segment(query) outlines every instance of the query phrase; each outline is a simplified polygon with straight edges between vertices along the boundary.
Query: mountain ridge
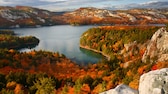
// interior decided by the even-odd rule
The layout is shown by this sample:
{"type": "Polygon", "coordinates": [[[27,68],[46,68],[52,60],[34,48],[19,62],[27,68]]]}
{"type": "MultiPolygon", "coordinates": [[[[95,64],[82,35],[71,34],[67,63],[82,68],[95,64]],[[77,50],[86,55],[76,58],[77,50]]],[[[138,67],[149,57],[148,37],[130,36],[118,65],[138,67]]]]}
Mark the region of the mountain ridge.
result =
{"type": "Polygon", "coordinates": [[[168,14],[167,10],[163,9],[138,9],[120,10],[111,10],[101,9],[90,7],[86,8],[81,8],[69,13],[65,13],[65,15],[69,17],[69,23],[87,24],[120,24],[144,24],[159,23],[163,23],[167,22],[168,14]]]}
{"type": "Polygon", "coordinates": [[[168,11],[166,8],[158,9],[140,9],[136,8],[127,10],[113,10],[101,9],[92,7],[88,7],[80,8],[74,11],[66,12],[52,12],[47,10],[35,8],[27,6],[20,6],[12,7],[6,6],[8,7],[1,6],[0,9],[0,28],[9,28],[28,27],[35,27],[44,26],[59,25],[63,24],[80,25],[96,25],[94,24],[101,25],[137,25],[156,24],[163,24],[168,23],[168,11]]]}
{"type": "Polygon", "coordinates": [[[7,7],[2,6],[1,8],[0,6],[0,28],[10,28],[25,27],[29,27],[44,26],[60,24],[62,23],[58,21],[54,21],[58,19],[53,18],[55,17],[59,17],[58,16],[54,14],[54,13],[47,10],[35,8],[27,6],[21,6],[11,7],[7,6],[7,7]]]}

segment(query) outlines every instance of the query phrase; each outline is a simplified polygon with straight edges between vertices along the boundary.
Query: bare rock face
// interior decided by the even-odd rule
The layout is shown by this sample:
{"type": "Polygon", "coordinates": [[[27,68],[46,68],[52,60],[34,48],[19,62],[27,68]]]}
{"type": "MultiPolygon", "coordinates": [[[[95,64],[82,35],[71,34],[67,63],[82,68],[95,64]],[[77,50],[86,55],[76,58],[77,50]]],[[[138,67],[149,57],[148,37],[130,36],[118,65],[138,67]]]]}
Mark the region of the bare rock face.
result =
{"type": "Polygon", "coordinates": [[[144,54],[142,58],[143,63],[144,62],[147,62],[147,60],[150,60],[150,62],[157,62],[168,61],[168,31],[167,33],[166,28],[160,28],[157,32],[156,31],[154,35],[153,35],[149,44],[147,47],[147,49],[144,54]]]}
{"type": "MultiPolygon", "coordinates": [[[[126,85],[122,84],[120,85],[119,85],[114,89],[109,90],[101,93],[99,94],[138,94],[138,91],[133,89],[126,85]]],[[[144,94],[145,94],[145,93],[144,92],[144,94]]]]}
{"type": "Polygon", "coordinates": [[[139,90],[139,94],[168,94],[168,68],[166,68],[159,70],[151,71],[147,73],[142,75],[140,78],[139,90]]]}

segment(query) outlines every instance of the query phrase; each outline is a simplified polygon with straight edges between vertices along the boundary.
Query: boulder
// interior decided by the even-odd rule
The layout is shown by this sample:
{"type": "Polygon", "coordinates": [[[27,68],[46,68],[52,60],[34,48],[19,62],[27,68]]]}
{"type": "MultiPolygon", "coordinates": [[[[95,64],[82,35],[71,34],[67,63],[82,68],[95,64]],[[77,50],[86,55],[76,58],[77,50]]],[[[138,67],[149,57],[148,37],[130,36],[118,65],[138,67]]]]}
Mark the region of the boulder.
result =
{"type": "Polygon", "coordinates": [[[99,94],[138,94],[138,91],[133,89],[126,85],[122,84],[120,85],[119,85],[114,89],[109,90],[101,93],[99,94]]]}
{"type": "Polygon", "coordinates": [[[152,71],[149,72],[144,74],[140,77],[139,90],[139,94],[168,94],[168,68],[163,68],[163,69],[152,71]]]}
{"type": "Polygon", "coordinates": [[[168,61],[168,33],[166,29],[167,28],[161,28],[155,32],[151,39],[149,43],[149,45],[147,45],[147,48],[142,58],[142,61],[145,62],[149,61],[152,62],[163,62],[168,61]]]}

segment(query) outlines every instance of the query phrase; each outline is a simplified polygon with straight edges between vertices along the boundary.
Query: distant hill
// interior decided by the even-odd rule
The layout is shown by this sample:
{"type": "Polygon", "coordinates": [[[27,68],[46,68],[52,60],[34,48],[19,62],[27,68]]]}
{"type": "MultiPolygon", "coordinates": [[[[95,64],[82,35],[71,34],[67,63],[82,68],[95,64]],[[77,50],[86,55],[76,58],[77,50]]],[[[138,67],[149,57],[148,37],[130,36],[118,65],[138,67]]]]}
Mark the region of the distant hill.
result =
{"type": "Polygon", "coordinates": [[[35,8],[24,6],[17,6],[15,7],[0,7],[0,28],[7,28],[24,27],[30,27],[41,26],[52,25],[61,24],[63,23],[59,20],[56,19],[59,19],[59,16],[58,16],[54,13],[46,10],[35,8]]]}
{"type": "Polygon", "coordinates": [[[103,24],[107,25],[108,24],[112,25],[117,24],[150,24],[167,23],[168,21],[168,10],[166,8],[160,9],[138,9],[120,10],[115,10],[99,9],[91,7],[87,7],[89,8],[81,8],[69,13],[67,13],[63,14],[67,17],[69,17],[69,23],[74,24],[103,24]]]}
{"type": "Polygon", "coordinates": [[[168,23],[168,9],[164,8],[160,9],[139,9],[119,10],[111,10],[94,8],[92,7],[80,8],[74,11],[70,12],[53,12],[46,10],[35,8],[30,7],[26,6],[17,6],[15,7],[0,7],[0,28],[10,28],[29,27],[37,27],[42,26],[59,25],[63,24],[80,25],[96,25],[94,24],[103,25],[126,25],[151,24],[161,24],[168,23]]]}

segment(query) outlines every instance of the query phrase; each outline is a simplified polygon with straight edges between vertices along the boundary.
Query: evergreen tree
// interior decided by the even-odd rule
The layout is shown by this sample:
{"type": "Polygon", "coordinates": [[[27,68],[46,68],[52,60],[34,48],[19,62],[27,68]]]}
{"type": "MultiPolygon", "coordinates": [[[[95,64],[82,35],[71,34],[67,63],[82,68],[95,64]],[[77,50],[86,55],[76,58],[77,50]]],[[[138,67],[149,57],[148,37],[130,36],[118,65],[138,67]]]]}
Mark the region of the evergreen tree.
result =
{"type": "Polygon", "coordinates": [[[82,87],[82,83],[80,79],[77,79],[75,83],[75,94],[80,94],[81,89],[82,87]]]}
{"type": "Polygon", "coordinates": [[[55,87],[53,83],[55,82],[50,78],[40,78],[37,80],[36,81],[34,84],[35,88],[37,89],[36,94],[54,94],[54,91],[55,87]]]}

